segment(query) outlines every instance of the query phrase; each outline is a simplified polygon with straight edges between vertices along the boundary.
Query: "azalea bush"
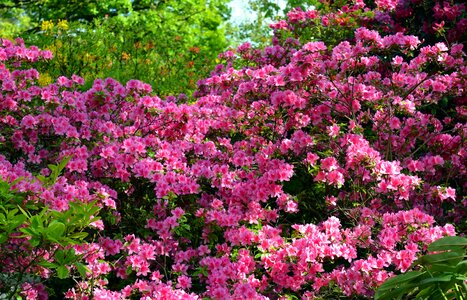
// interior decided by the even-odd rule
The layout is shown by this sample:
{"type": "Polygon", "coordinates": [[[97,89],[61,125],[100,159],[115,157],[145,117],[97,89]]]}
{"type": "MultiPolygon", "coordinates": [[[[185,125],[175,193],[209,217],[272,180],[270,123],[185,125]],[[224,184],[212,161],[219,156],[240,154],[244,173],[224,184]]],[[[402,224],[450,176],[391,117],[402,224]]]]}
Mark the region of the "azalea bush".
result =
{"type": "Polygon", "coordinates": [[[465,32],[467,28],[466,8],[464,2],[455,0],[449,1],[430,0],[426,1],[374,1],[378,8],[374,18],[385,31],[396,31],[409,33],[418,35],[423,39],[431,43],[438,41],[446,41],[450,43],[459,41],[465,44],[467,36],[465,32]]]}
{"type": "Polygon", "coordinates": [[[339,37],[339,33],[314,37],[308,27],[334,25],[343,15],[314,11],[291,10],[287,18],[272,26],[276,32],[271,45],[260,51],[246,44],[220,55],[221,62],[208,78],[199,81],[193,104],[187,104],[186,97],[157,97],[149,84],[133,79],[123,84],[113,78],[97,79],[89,89],[80,76],[59,77],[49,85],[40,85],[41,76],[33,65],[52,59],[52,52],[25,46],[22,40],[1,40],[0,162],[1,194],[0,228],[1,294],[32,299],[256,299],[303,299],[372,298],[380,285],[393,276],[408,271],[429,249],[428,245],[441,238],[465,231],[466,178],[465,123],[466,71],[462,44],[424,44],[415,36],[398,33],[383,33],[360,26],[372,15],[361,2],[345,9],[359,17],[347,28],[352,38],[339,37]]]}

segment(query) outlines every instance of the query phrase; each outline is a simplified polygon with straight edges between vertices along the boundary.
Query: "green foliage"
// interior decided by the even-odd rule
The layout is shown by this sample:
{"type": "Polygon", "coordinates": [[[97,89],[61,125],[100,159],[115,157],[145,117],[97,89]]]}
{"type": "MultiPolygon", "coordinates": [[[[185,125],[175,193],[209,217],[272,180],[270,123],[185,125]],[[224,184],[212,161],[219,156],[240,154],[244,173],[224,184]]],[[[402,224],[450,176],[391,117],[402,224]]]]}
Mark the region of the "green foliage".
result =
{"type": "MultiPolygon", "coordinates": [[[[25,249],[31,249],[27,258],[21,258],[31,261],[25,266],[18,266],[17,272],[0,277],[0,287],[4,283],[8,290],[0,289],[0,292],[7,292],[10,298],[17,295],[19,285],[27,278],[35,275],[27,273],[35,266],[45,267],[55,272],[58,279],[69,278],[71,270],[75,269],[81,277],[85,277],[90,270],[81,262],[83,255],[77,255],[71,246],[84,243],[89,233],[86,231],[92,223],[100,220],[98,216],[100,209],[95,202],[85,203],[69,202],[69,208],[62,211],[52,210],[45,206],[27,200],[26,195],[15,191],[12,187],[22,179],[19,179],[11,183],[0,179],[0,252],[7,253],[12,257],[21,257],[26,254],[25,249]],[[13,247],[9,242],[18,240],[22,248],[13,247]],[[49,255],[44,256],[45,252],[49,255]]],[[[68,157],[56,165],[48,165],[52,173],[47,177],[39,175],[37,179],[41,181],[46,188],[54,185],[70,158],[68,157]]]]}
{"type": "Polygon", "coordinates": [[[26,221],[26,218],[16,206],[23,201],[24,197],[23,195],[11,191],[10,184],[0,178],[0,245],[4,244],[8,239],[13,232],[26,221]]]}
{"type": "MultiPolygon", "coordinates": [[[[89,87],[95,79],[111,77],[124,83],[131,79],[137,79],[151,84],[155,92],[160,96],[183,93],[189,94],[195,89],[197,80],[208,76],[215,65],[215,57],[228,46],[222,23],[230,16],[226,4],[229,0],[201,1],[134,1],[126,0],[86,1],[55,1],[28,2],[14,7],[22,13],[17,13],[15,18],[5,19],[4,24],[9,22],[8,32],[0,30],[0,36],[20,35],[28,45],[33,44],[43,49],[50,49],[54,54],[54,59],[38,66],[41,76],[40,83],[45,86],[60,76],[70,77],[75,74],[85,78],[89,87]],[[23,23],[17,19],[21,16],[28,16],[30,21],[23,23]]],[[[6,15],[3,10],[0,4],[0,15],[6,15]]]]}
{"type": "Polygon", "coordinates": [[[467,246],[467,239],[462,237],[454,236],[450,236],[439,239],[428,246],[428,251],[433,253],[422,256],[414,263],[413,267],[418,269],[391,278],[381,285],[377,291],[375,297],[376,300],[395,299],[466,299],[467,295],[467,287],[465,283],[467,279],[467,262],[466,258],[467,246]]]}
{"type": "Polygon", "coordinates": [[[2,9],[1,6],[1,0],[0,3],[0,36],[3,37],[12,38],[16,36],[20,33],[28,29],[32,26],[31,21],[32,21],[30,16],[24,14],[24,10],[20,8],[2,9]]]}
{"type": "Polygon", "coordinates": [[[26,218],[24,224],[19,230],[24,235],[18,236],[22,238],[27,237],[30,245],[33,247],[57,244],[64,246],[74,245],[82,242],[89,234],[83,230],[92,223],[100,219],[94,215],[100,210],[94,203],[78,203],[70,202],[68,210],[62,211],[51,210],[45,207],[38,213],[32,214],[20,208],[21,211],[26,218]]]}
{"type": "MultiPolygon", "coordinates": [[[[20,1],[12,0],[0,0],[0,9],[2,13],[13,10],[17,10],[22,12],[21,14],[29,16],[33,26],[39,26],[41,21],[46,20],[55,20],[64,19],[72,21],[78,20],[81,21],[91,21],[96,18],[99,18],[105,15],[114,16],[122,14],[126,14],[132,11],[132,2],[140,3],[142,1],[120,0],[107,0],[103,1],[97,0],[72,1],[52,0],[24,0],[20,1]]],[[[166,2],[164,1],[154,1],[157,2],[166,2]]]]}
{"type": "Polygon", "coordinates": [[[49,164],[48,167],[51,170],[51,174],[47,177],[46,177],[42,175],[37,175],[36,178],[45,186],[50,186],[54,184],[61,173],[69,161],[70,161],[71,157],[66,157],[62,159],[58,165],[49,164]]]}

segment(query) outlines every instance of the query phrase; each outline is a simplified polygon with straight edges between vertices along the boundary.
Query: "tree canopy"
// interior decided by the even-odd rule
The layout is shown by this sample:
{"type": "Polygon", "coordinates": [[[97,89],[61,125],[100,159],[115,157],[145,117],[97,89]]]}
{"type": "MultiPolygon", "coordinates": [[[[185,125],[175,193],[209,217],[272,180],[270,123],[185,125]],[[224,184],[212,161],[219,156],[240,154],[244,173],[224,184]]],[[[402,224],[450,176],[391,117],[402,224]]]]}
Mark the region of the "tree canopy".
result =
{"type": "Polygon", "coordinates": [[[223,22],[228,19],[230,12],[227,6],[228,0],[178,1],[174,0],[154,1],[137,0],[79,1],[41,1],[0,1],[0,36],[13,38],[20,35],[28,45],[34,44],[42,48],[52,50],[57,58],[37,68],[47,78],[56,78],[61,75],[70,76],[76,73],[90,82],[99,77],[113,77],[121,81],[127,81],[134,77],[150,83],[159,94],[164,95],[190,92],[195,88],[197,79],[208,75],[215,65],[215,59],[218,53],[225,50],[228,44],[224,31],[223,22]]]}

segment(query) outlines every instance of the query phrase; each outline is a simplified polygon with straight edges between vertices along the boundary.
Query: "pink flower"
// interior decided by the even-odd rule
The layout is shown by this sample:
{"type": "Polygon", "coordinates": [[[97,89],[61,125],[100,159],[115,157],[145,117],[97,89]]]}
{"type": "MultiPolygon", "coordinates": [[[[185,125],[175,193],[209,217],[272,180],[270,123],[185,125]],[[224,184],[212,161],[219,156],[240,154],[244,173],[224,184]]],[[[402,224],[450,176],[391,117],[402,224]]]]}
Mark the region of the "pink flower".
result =
{"type": "Polygon", "coordinates": [[[333,157],[328,157],[326,158],[321,160],[321,168],[329,172],[330,171],[336,170],[338,167],[337,160],[333,157]]]}
{"type": "Polygon", "coordinates": [[[457,199],[456,198],[456,196],[455,189],[454,189],[450,187],[445,188],[441,187],[437,187],[439,197],[442,201],[447,199],[450,198],[453,200],[457,199]]]}
{"type": "Polygon", "coordinates": [[[178,288],[185,289],[190,289],[191,287],[191,278],[185,275],[184,275],[177,277],[177,283],[176,287],[178,288]]]}
{"type": "Polygon", "coordinates": [[[37,126],[38,122],[34,117],[30,115],[26,115],[22,120],[20,125],[27,129],[33,129],[36,124],[37,126]]]}
{"type": "Polygon", "coordinates": [[[333,126],[329,126],[327,129],[330,136],[335,138],[336,137],[339,135],[340,127],[337,125],[331,125],[333,126]]]}
{"type": "Polygon", "coordinates": [[[319,158],[319,156],[313,153],[307,153],[306,162],[310,164],[312,166],[314,166],[316,162],[319,158]]]}
{"type": "Polygon", "coordinates": [[[172,215],[178,219],[180,219],[185,213],[185,211],[179,207],[176,208],[176,209],[172,211],[172,215]]]}
{"type": "Polygon", "coordinates": [[[339,186],[339,187],[343,185],[345,180],[344,181],[344,177],[342,173],[336,170],[332,170],[334,171],[329,172],[326,176],[327,181],[332,184],[339,186]]]}
{"type": "Polygon", "coordinates": [[[102,220],[98,220],[93,222],[89,225],[92,227],[96,228],[100,230],[104,230],[104,224],[102,220]]]}
{"type": "Polygon", "coordinates": [[[239,284],[235,289],[234,295],[234,299],[239,299],[237,300],[246,299],[255,299],[257,298],[257,294],[254,288],[249,284],[239,284]]]}

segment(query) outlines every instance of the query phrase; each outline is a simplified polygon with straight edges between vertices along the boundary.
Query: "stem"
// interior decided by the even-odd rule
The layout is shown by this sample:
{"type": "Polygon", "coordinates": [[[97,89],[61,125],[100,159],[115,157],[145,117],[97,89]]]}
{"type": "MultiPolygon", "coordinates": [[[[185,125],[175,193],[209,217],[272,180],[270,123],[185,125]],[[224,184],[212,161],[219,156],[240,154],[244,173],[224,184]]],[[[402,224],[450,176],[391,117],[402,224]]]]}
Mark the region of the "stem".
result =
{"type": "Polygon", "coordinates": [[[457,297],[458,300],[463,300],[465,299],[462,294],[462,293],[459,289],[459,287],[457,283],[455,283],[455,293],[457,297]]]}
{"type": "Polygon", "coordinates": [[[438,289],[443,297],[444,300],[449,300],[446,296],[442,290],[439,286],[439,283],[438,285],[438,289]]]}

